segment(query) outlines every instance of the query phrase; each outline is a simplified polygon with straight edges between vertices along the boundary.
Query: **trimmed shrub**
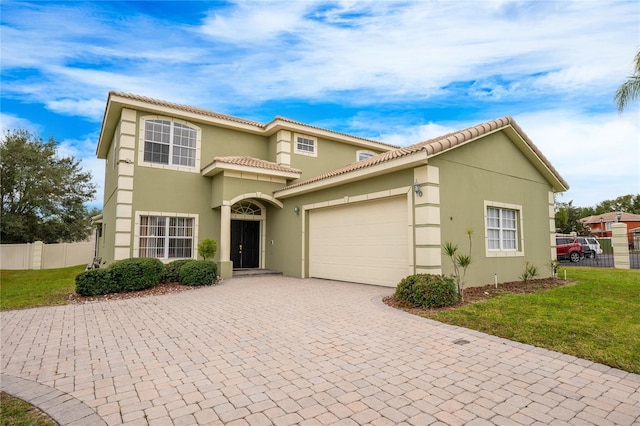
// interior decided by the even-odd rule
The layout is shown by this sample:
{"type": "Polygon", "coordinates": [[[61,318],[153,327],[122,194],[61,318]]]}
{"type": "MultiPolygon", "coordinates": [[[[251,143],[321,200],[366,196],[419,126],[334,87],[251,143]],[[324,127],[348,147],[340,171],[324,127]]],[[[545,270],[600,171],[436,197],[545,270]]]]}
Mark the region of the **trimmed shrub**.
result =
{"type": "Polygon", "coordinates": [[[76,289],[77,293],[83,296],[92,296],[112,293],[118,291],[117,284],[112,277],[109,269],[93,269],[80,273],[75,277],[76,289]]]}
{"type": "Polygon", "coordinates": [[[142,290],[152,287],[158,284],[165,270],[164,265],[158,258],[132,258],[118,261],[113,263],[107,268],[110,272],[114,281],[117,283],[118,292],[126,292],[142,290]]]}
{"type": "Polygon", "coordinates": [[[179,274],[182,267],[187,264],[194,261],[194,259],[179,259],[169,263],[165,265],[165,270],[162,279],[163,282],[180,282],[179,274]]]}
{"type": "Polygon", "coordinates": [[[458,300],[458,295],[456,291],[456,284],[454,280],[448,277],[442,275],[420,274],[416,274],[403,278],[396,288],[395,297],[398,299],[416,307],[433,308],[448,306],[455,304],[458,300]]]}
{"type": "Polygon", "coordinates": [[[217,276],[217,268],[216,264],[210,261],[200,260],[195,260],[186,264],[180,269],[179,278],[180,283],[191,286],[195,286],[210,285],[215,283],[217,276]]]}

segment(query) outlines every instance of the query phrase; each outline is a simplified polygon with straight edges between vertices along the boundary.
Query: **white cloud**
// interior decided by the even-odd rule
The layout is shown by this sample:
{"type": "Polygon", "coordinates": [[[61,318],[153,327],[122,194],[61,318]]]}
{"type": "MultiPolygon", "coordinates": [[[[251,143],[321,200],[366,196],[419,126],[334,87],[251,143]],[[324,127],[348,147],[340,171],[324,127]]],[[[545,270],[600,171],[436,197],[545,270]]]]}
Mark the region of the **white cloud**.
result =
{"type": "Polygon", "coordinates": [[[455,128],[431,122],[427,124],[411,127],[407,127],[400,129],[394,133],[383,134],[378,138],[387,143],[402,146],[407,146],[435,138],[466,127],[466,126],[455,128]]]}
{"type": "Polygon", "coordinates": [[[514,117],[523,129],[570,185],[570,190],[562,197],[567,200],[574,200],[574,205],[583,206],[593,206],[601,201],[628,194],[640,194],[640,109],[629,109],[622,115],[611,113],[581,115],[570,111],[556,110],[530,114],[521,114],[514,117]]]}
{"type": "Polygon", "coordinates": [[[70,115],[89,118],[92,119],[102,118],[104,110],[105,101],[101,99],[78,100],[74,99],[60,99],[50,101],[45,104],[49,110],[65,115],[70,115]]]}
{"type": "MultiPolygon", "coordinates": [[[[635,41],[628,39],[628,29],[637,27],[637,8],[629,3],[616,2],[601,6],[539,3],[528,8],[538,8],[537,13],[504,11],[514,3],[469,6],[463,2],[439,3],[370,3],[344,2],[326,12],[317,12],[323,19],[304,18],[302,6],[289,8],[282,13],[290,25],[285,29],[279,20],[263,29],[254,27],[256,21],[267,21],[274,9],[264,5],[248,11],[246,2],[236,7],[217,13],[214,20],[218,23],[234,22],[228,38],[242,49],[246,37],[262,43],[258,51],[244,51],[242,61],[247,67],[239,67],[234,89],[246,96],[326,96],[327,92],[371,88],[379,96],[429,96],[451,82],[480,80],[498,75],[523,82],[518,85],[510,85],[508,92],[528,94],[548,87],[568,91],[590,84],[590,90],[611,85],[609,79],[613,73],[620,75],[624,64],[622,60],[635,41]],[[607,36],[586,39],[583,34],[592,34],[605,27],[607,36]],[[339,25],[341,14],[350,15],[346,25],[339,25]],[[264,56],[265,45],[272,54],[264,56]],[[277,36],[281,34],[288,34],[282,41],[277,36]]],[[[203,26],[203,32],[211,27],[209,19],[203,26]]]]}
{"type": "Polygon", "coordinates": [[[227,41],[233,44],[252,43],[263,43],[284,33],[288,33],[299,29],[305,11],[312,6],[312,2],[281,1],[275,2],[253,1],[237,1],[233,8],[220,11],[212,11],[204,21],[200,31],[204,34],[219,40],[227,41]]]}
{"type": "Polygon", "coordinates": [[[27,119],[15,116],[15,115],[0,112],[0,133],[3,134],[8,131],[11,131],[19,129],[23,129],[37,134],[40,130],[40,126],[31,122],[27,119]]]}
{"type": "MultiPolygon", "coordinates": [[[[199,26],[171,25],[144,15],[133,14],[125,20],[113,20],[109,14],[95,11],[96,4],[30,5],[19,22],[10,14],[3,14],[8,25],[3,28],[3,68],[28,67],[40,71],[40,78],[24,82],[8,82],[5,89],[47,103],[103,99],[109,89],[122,90],[196,104],[210,98],[212,106],[258,102],[275,98],[306,97],[352,103],[424,98],[442,94],[442,88],[457,82],[477,82],[470,94],[495,99],[516,99],[553,90],[569,93],[577,89],[600,93],[613,87],[612,81],[626,77],[636,41],[627,35],[637,29],[638,9],[633,2],[590,3],[508,2],[479,3],[470,8],[467,2],[340,2],[334,3],[241,1],[211,11],[199,26]],[[68,23],[61,31],[58,17],[63,15],[68,23]],[[356,97],[352,91],[364,91],[356,97]]],[[[79,112],[71,107],[69,114],[79,112]]]]}

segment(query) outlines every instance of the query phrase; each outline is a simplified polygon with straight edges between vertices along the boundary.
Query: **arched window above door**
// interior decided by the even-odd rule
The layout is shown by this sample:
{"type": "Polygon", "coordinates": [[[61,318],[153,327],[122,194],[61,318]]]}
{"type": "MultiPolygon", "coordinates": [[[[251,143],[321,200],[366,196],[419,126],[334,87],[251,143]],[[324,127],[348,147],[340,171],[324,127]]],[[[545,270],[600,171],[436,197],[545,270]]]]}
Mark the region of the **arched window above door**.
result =
{"type": "Polygon", "coordinates": [[[250,216],[257,218],[263,216],[263,208],[258,204],[254,202],[248,200],[244,200],[236,203],[231,207],[231,216],[241,216],[245,217],[250,216]]]}

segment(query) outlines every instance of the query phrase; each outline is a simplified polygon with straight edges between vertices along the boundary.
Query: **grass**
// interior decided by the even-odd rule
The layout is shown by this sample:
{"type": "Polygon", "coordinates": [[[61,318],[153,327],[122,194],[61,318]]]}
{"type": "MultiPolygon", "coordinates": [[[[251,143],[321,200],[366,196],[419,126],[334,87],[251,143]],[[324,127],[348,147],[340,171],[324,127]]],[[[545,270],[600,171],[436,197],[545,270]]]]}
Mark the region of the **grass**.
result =
{"type": "Polygon", "coordinates": [[[75,292],[75,276],[84,270],[86,265],[56,269],[38,270],[0,270],[0,310],[6,310],[68,304],[68,295],[75,292]]]}
{"type": "Polygon", "coordinates": [[[0,392],[0,426],[54,426],[58,424],[45,414],[35,407],[19,399],[13,397],[3,392],[0,392]]]}
{"type": "Polygon", "coordinates": [[[477,330],[516,341],[576,356],[634,373],[640,373],[640,271],[573,267],[567,270],[567,277],[576,281],[575,285],[556,288],[531,294],[505,294],[486,301],[459,307],[451,310],[432,312],[424,316],[446,323],[477,330]]]}

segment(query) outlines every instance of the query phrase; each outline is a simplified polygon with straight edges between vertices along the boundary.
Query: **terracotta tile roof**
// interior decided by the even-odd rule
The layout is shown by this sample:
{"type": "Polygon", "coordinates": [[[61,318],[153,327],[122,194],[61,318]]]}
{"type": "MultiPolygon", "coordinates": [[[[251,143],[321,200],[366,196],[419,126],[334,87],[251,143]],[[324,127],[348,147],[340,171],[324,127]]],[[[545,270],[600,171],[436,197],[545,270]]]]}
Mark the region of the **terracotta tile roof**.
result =
{"type": "Polygon", "coordinates": [[[402,148],[377,155],[369,158],[323,174],[307,180],[290,185],[276,192],[282,191],[301,186],[369,167],[413,154],[420,151],[426,151],[429,157],[433,156],[473,140],[484,135],[509,126],[514,128],[532,150],[565,188],[569,186],[547,159],[539,150],[511,117],[507,116],[458,131],[402,148]]]}
{"type": "MultiPolygon", "coordinates": [[[[599,223],[601,218],[606,222],[617,221],[617,216],[618,212],[609,212],[601,214],[597,215],[594,215],[579,219],[580,222],[587,223],[599,223]]],[[[640,222],[640,215],[625,212],[621,212],[621,222],[640,222]]]]}
{"type": "Polygon", "coordinates": [[[218,113],[204,109],[181,104],[173,103],[156,99],[138,95],[115,91],[109,91],[109,97],[113,96],[117,96],[137,101],[148,103],[153,105],[166,107],[183,111],[231,121],[254,126],[264,129],[266,127],[265,124],[228,115],[218,113]]]}
{"type": "Polygon", "coordinates": [[[276,116],[273,120],[266,124],[237,117],[218,113],[208,110],[191,106],[169,102],[129,93],[114,91],[110,91],[109,96],[117,96],[131,100],[143,102],[154,105],[202,115],[209,117],[221,119],[243,124],[254,126],[264,130],[269,126],[279,121],[312,129],[330,133],[338,136],[347,137],[360,140],[371,143],[379,144],[393,149],[398,148],[398,146],[374,140],[335,131],[307,124],[284,117],[280,116],[276,116]]]}
{"type": "Polygon", "coordinates": [[[368,142],[383,145],[395,149],[400,148],[399,146],[375,140],[352,135],[350,134],[334,131],[311,125],[297,121],[281,116],[276,116],[271,122],[266,125],[268,126],[277,121],[283,121],[292,124],[302,126],[308,128],[332,133],[336,135],[357,139],[368,142]]]}
{"type": "Polygon", "coordinates": [[[210,164],[204,167],[203,169],[216,162],[220,163],[244,166],[277,171],[300,174],[301,170],[281,165],[252,157],[242,156],[229,156],[225,157],[215,157],[210,164]]]}

